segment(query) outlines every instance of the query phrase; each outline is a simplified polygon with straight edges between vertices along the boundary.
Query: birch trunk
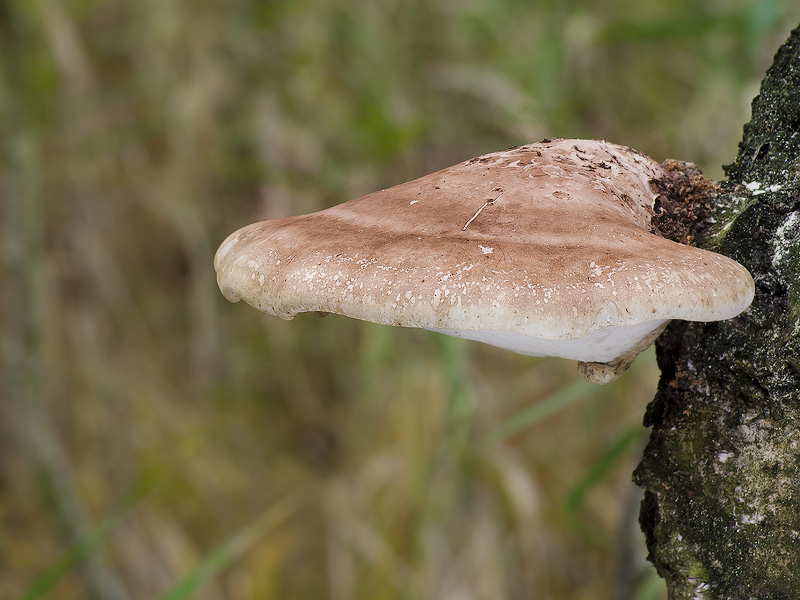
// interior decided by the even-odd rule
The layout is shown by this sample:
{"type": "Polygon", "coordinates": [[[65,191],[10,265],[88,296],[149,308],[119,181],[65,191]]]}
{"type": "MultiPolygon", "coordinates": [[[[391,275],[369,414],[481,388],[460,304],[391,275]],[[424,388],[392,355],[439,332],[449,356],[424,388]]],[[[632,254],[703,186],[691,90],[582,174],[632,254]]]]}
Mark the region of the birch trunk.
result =
{"type": "Polygon", "coordinates": [[[634,478],[645,491],[640,517],[651,560],[667,583],[670,598],[800,599],[800,26],[776,55],[753,104],[751,122],[746,125],[736,161],[725,169],[731,184],[711,200],[711,217],[698,245],[726,254],[748,267],[756,283],[756,297],[751,307],[736,319],[719,323],[673,322],[657,343],[657,356],[662,373],[656,397],[646,410],[645,425],[652,427],[651,438],[634,478]]]}

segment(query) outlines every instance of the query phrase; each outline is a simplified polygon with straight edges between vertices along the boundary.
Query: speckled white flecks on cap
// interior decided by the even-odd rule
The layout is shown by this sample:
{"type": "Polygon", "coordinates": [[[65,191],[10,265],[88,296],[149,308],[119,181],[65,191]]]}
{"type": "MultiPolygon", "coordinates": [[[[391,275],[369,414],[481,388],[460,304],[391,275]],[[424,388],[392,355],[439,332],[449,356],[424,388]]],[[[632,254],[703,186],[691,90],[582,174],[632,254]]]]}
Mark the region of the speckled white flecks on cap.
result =
{"type": "Polygon", "coordinates": [[[600,141],[555,139],[482,156],[412,181],[313,214],[261,222],[240,229],[221,244],[215,261],[220,289],[229,300],[243,300],[263,311],[286,319],[305,311],[331,312],[378,323],[442,330],[530,354],[548,353],[604,363],[618,348],[633,347],[654,325],[673,319],[707,321],[731,318],[749,306],[753,296],[753,279],[741,265],[721,255],[685,246],[648,233],[654,197],[650,182],[665,176],[660,164],[631,149],[600,141]],[[582,339],[580,357],[561,343],[542,343],[582,339]],[[533,337],[539,351],[521,340],[533,337]]]}

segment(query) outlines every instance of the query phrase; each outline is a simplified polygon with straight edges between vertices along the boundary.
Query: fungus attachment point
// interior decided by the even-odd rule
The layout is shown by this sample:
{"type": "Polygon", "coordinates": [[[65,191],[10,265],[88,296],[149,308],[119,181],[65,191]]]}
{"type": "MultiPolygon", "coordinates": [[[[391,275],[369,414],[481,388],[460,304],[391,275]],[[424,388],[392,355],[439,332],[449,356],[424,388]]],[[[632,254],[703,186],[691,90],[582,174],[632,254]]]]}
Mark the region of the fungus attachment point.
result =
{"type": "Polygon", "coordinates": [[[598,384],[610,383],[620,377],[630,366],[638,355],[652,344],[664,330],[668,324],[668,320],[654,329],[648,334],[640,339],[636,345],[610,362],[578,362],[578,373],[585,381],[598,384]]]}
{"type": "Polygon", "coordinates": [[[629,148],[594,140],[548,140],[476,158],[424,177],[312,214],[256,223],[238,230],[221,244],[215,259],[219,287],[230,301],[242,299],[262,311],[288,319],[300,312],[336,313],[377,323],[422,328],[483,342],[532,356],[556,356],[579,361],[579,373],[590,382],[605,383],[618,377],[641,351],[650,345],[671,319],[706,321],[728,319],[743,311],[753,299],[754,282],[745,268],[724,256],[670,241],[652,233],[654,193],[667,174],[659,163],[629,148]]]}

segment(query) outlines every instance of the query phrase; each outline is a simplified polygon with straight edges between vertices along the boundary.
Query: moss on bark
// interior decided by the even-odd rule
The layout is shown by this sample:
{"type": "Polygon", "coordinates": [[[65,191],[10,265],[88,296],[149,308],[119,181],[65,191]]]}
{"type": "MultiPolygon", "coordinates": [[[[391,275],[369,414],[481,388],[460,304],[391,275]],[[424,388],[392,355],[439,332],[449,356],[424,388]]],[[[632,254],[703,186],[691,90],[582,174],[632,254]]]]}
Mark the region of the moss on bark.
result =
{"type": "Polygon", "coordinates": [[[721,323],[672,323],[656,344],[662,374],[657,394],[647,411],[644,423],[654,429],[634,480],[645,490],[640,519],[653,563],[667,581],[670,598],[787,599],[800,597],[800,31],[798,27],[778,53],[753,104],[752,121],[746,125],[736,161],[725,169],[730,181],[724,193],[712,197],[711,225],[699,235],[699,244],[736,259],[749,269],[757,286],[753,305],[737,318],[721,323]]]}

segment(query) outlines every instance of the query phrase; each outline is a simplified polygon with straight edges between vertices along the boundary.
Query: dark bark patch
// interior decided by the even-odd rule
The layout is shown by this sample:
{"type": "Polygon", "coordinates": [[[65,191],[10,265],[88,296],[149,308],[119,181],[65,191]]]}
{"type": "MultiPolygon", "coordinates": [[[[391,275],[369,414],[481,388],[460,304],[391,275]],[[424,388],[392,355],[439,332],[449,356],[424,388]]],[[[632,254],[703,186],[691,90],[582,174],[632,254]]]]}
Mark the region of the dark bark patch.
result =
{"type": "Polygon", "coordinates": [[[668,159],[661,164],[667,170],[667,176],[662,179],[652,182],[652,186],[657,194],[652,222],[654,232],[668,239],[687,245],[696,245],[702,233],[711,223],[713,199],[725,190],[721,186],[705,178],[700,170],[692,163],[668,159]]]}

